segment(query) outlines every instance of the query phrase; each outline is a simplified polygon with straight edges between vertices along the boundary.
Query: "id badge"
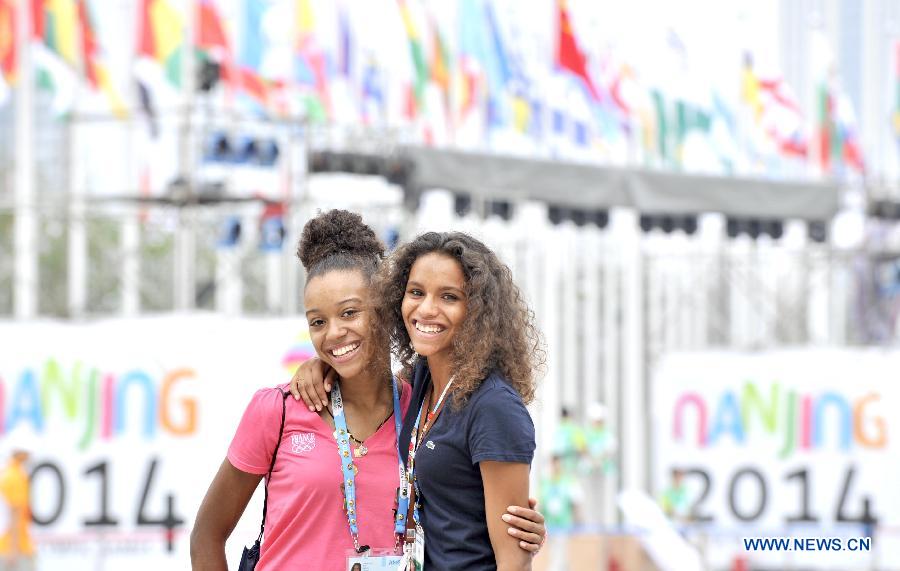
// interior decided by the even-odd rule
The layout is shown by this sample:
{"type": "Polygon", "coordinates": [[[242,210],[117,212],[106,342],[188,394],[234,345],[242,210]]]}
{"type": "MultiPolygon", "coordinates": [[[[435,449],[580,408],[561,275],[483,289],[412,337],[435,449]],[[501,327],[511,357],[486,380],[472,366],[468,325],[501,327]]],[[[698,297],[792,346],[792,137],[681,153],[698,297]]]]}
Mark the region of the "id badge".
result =
{"type": "Polygon", "coordinates": [[[361,554],[357,553],[353,550],[348,551],[346,562],[346,571],[397,571],[401,562],[402,556],[398,554],[392,549],[373,549],[361,554]]]}
{"type": "Polygon", "coordinates": [[[410,568],[414,571],[424,571],[425,540],[423,528],[418,524],[416,524],[416,534],[413,552],[413,566],[410,568]]]}

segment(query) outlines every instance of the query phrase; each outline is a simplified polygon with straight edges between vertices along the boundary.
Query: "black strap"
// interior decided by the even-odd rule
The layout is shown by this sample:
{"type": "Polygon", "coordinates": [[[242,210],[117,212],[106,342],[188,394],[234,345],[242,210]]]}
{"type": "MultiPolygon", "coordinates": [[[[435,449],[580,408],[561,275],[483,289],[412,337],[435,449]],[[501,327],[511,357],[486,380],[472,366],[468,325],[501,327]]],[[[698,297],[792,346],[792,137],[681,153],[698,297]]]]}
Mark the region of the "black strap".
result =
{"type": "Polygon", "coordinates": [[[289,393],[281,391],[283,399],[282,415],[278,438],[273,454],[270,466],[267,473],[265,483],[265,489],[262,520],[259,535],[257,539],[257,544],[262,540],[266,518],[267,510],[268,486],[275,463],[279,447],[282,439],[285,421],[286,411],[286,401],[289,393]]]}

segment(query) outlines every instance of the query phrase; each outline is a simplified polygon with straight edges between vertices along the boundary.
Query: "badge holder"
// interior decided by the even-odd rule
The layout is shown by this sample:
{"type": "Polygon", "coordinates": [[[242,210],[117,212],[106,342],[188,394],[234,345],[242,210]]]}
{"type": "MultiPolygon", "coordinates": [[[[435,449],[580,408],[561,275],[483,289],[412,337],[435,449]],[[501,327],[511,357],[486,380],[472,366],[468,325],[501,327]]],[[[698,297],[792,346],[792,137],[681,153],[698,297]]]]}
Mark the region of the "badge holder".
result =
{"type": "Polygon", "coordinates": [[[346,571],[399,571],[402,558],[404,557],[391,548],[375,548],[367,550],[363,553],[358,553],[353,549],[346,550],[346,571]]]}

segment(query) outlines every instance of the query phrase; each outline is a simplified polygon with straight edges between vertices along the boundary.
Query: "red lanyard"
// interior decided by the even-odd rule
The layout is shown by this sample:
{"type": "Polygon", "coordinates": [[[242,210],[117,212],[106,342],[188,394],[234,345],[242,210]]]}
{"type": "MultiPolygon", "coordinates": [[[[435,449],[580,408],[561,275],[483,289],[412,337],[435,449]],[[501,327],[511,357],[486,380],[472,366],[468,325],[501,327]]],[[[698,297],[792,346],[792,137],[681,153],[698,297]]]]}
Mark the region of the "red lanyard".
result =
{"type": "Polygon", "coordinates": [[[437,402],[431,411],[427,412],[421,435],[417,434],[425,404],[424,399],[420,406],[411,435],[407,461],[407,486],[411,488],[410,492],[411,498],[412,518],[407,517],[407,542],[414,540],[414,534],[409,534],[410,530],[414,530],[413,525],[419,523],[418,499],[420,495],[414,470],[416,453],[418,448],[437,418],[446,402],[445,398],[453,381],[452,377],[443,390],[437,402]]]}

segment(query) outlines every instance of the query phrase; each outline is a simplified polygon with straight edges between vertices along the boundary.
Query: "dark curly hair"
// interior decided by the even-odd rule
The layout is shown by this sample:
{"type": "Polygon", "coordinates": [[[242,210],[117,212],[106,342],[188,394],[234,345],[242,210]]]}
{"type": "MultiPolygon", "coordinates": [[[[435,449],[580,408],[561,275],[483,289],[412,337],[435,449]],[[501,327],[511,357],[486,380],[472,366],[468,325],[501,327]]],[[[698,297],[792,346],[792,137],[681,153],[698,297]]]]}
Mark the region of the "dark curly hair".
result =
{"type": "Polygon", "coordinates": [[[467,314],[459,332],[452,338],[451,365],[454,374],[454,404],[461,407],[492,371],[500,372],[528,405],[534,398],[537,378],[545,363],[545,353],[541,336],[534,322],[534,313],[528,307],[507,266],[484,244],[468,234],[457,232],[428,232],[397,249],[383,266],[373,281],[372,298],[377,324],[387,338],[402,367],[401,375],[411,380],[417,357],[403,319],[401,308],[412,266],[421,257],[430,253],[441,253],[459,262],[464,274],[467,314]]]}
{"type": "Polygon", "coordinates": [[[344,210],[334,209],[320,214],[307,222],[303,229],[297,250],[297,255],[307,272],[307,280],[333,270],[360,269],[369,280],[374,275],[384,255],[385,248],[372,229],[364,223],[360,215],[344,210]]]}

